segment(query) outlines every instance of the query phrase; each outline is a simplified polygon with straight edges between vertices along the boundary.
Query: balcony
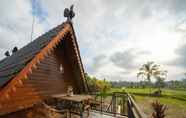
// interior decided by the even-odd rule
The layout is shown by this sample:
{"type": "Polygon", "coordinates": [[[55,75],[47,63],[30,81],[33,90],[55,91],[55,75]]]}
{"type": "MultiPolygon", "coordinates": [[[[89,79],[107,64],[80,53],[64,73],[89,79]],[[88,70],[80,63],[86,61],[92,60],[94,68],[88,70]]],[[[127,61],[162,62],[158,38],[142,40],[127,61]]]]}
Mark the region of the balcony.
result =
{"type": "Polygon", "coordinates": [[[35,117],[44,118],[145,118],[147,117],[141,110],[130,95],[126,93],[114,93],[107,95],[107,97],[100,96],[99,94],[89,95],[74,95],[73,97],[63,96],[62,95],[52,96],[52,100],[51,98],[47,100],[42,102],[41,104],[37,104],[35,105],[31,108],[20,111],[18,111],[14,113],[7,114],[6,117],[23,117],[23,116],[27,117],[27,116],[35,118],[35,117]],[[89,99],[90,95],[93,99],[92,98],[90,102],[85,102],[88,97],[89,99]]]}
{"type": "Polygon", "coordinates": [[[116,118],[114,117],[121,118],[146,118],[146,116],[137,105],[133,99],[129,94],[125,93],[120,93],[116,92],[118,93],[113,93],[104,97],[98,94],[91,95],[92,99],[88,102],[86,100],[90,99],[90,95],[76,95],[72,97],[62,96],[53,96],[52,102],[47,102],[47,107],[52,107],[48,109],[52,110],[52,108],[54,112],[61,114],[63,114],[64,117],[74,118],[78,117],[82,118],[86,117],[85,118],[89,117],[90,118],[116,118]],[[53,104],[53,108],[52,106],[53,104]]]}

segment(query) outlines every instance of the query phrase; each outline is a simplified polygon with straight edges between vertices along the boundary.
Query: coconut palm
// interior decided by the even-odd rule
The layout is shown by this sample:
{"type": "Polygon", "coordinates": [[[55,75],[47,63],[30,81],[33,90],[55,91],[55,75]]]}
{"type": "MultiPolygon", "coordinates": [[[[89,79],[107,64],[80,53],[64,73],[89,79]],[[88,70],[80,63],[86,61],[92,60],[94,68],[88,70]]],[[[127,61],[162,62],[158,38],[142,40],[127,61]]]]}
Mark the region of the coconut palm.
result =
{"type": "MultiPolygon", "coordinates": [[[[143,64],[141,68],[140,67],[138,74],[137,72],[137,77],[142,77],[146,79],[149,83],[150,85],[151,83],[151,78],[153,77],[158,78],[159,77],[163,77],[164,76],[166,71],[164,71],[160,70],[160,65],[157,64],[152,61],[150,62],[145,63],[147,64],[143,64]]],[[[151,87],[149,90],[149,91],[151,95],[151,87]]]]}

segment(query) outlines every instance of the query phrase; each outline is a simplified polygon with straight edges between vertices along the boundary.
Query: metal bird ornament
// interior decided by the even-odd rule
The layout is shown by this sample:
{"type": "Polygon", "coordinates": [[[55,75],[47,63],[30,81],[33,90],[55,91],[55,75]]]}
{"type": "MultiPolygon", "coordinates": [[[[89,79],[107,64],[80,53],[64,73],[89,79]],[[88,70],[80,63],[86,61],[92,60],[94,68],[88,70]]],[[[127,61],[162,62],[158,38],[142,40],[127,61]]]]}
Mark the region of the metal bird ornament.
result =
{"type": "Polygon", "coordinates": [[[71,21],[72,19],[75,15],[74,10],[73,12],[74,5],[71,5],[69,10],[69,8],[65,8],[64,11],[64,17],[67,17],[67,21],[71,21]]]}

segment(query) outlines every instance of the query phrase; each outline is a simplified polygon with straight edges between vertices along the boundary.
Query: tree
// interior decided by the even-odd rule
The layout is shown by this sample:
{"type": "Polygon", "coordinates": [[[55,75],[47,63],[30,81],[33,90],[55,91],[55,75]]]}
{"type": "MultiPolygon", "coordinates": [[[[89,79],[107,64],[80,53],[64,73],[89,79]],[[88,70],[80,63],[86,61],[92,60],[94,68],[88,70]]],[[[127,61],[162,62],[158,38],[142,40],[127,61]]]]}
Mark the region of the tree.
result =
{"type": "Polygon", "coordinates": [[[104,79],[105,80],[99,80],[94,77],[89,76],[86,72],[85,75],[87,81],[88,85],[88,86],[91,92],[99,92],[105,94],[111,87],[111,86],[110,82],[109,82],[104,79]]]}
{"type": "Polygon", "coordinates": [[[161,88],[164,87],[164,78],[157,78],[156,81],[155,86],[156,84],[156,88],[157,86],[160,92],[161,90],[161,88]]]}
{"type": "MultiPolygon", "coordinates": [[[[165,71],[160,70],[160,65],[157,64],[152,61],[150,62],[148,62],[142,65],[142,67],[140,68],[138,73],[137,74],[138,79],[140,77],[145,78],[148,82],[150,86],[151,83],[151,78],[154,77],[156,78],[163,77],[165,73],[165,71]]],[[[149,90],[149,91],[151,95],[151,86],[149,90]]]]}
{"type": "Polygon", "coordinates": [[[184,78],[186,79],[186,71],[184,74],[184,78]]]}
{"type": "Polygon", "coordinates": [[[95,77],[93,77],[89,76],[86,72],[85,74],[85,77],[87,81],[88,87],[90,91],[91,92],[95,92],[99,91],[96,84],[97,80],[95,77]]]}
{"type": "Polygon", "coordinates": [[[161,71],[163,70],[155,72],[156,74],[155,75],[156,81],[155,86],[156,84],[156,88],[157,86],[160,92],[161,90],[161,88],[164,87],[165,83],[164,85],[164,81],[167,77],[167,71],[161,71]]]}

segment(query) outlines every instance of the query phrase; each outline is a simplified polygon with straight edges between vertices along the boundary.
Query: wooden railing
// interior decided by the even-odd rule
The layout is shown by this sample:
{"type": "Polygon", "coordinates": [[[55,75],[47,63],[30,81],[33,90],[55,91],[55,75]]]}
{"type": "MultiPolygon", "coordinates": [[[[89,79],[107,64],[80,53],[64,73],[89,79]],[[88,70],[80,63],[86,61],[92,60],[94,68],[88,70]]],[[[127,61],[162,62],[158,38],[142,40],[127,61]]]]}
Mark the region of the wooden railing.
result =
{"type": "Polygon", "coordinates": [[[102,101],[103,99],[101,95],[100,98],[101,96],[101,101],[96,101],[97,105],[99,102],[99,108],[94,108],[94,110],[99,111],[102,113],[108,113],[113,114],[113,116],[121,115],[122,116],[127,116],[129,118],[147,118],[146,114],[143,112],[142,111],[138,106],[134,100],[131,96],[130,94],[122,92],[115,92],[117,93],[109,94],[108,93],[108,97],[112,97],[112,98],[109,105],[107,106],[109,107],[104,108],[104,101],[102,101]],[[120,106],[123,108],[125,107],[125,112],[118,113],[117,110],[117,98],[119,98],[125,101],[125,103],[123,102],[124,103],[120,106]]]}
{"type": "Polygon", "coordinates": [[[147,118],[146,114],[143,112],[142,111],[135,102],[131,96],[131,95],[128,94],[128,97],[127,100],[128,98],[127,102],[128,116],[128,118],[147,118]]]}

